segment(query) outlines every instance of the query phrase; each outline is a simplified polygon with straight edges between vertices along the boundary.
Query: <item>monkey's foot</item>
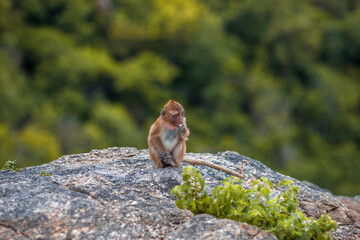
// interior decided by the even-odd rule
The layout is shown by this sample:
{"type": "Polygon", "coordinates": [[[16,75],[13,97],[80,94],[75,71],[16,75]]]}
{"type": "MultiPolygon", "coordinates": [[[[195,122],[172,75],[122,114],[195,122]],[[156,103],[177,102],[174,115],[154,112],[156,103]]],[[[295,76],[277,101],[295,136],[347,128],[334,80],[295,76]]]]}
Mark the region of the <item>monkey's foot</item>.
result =
{"type": "Polygon", "coordinates": [[[165,164],[165,166],[169,166],[176,167],[176,164],[173,162],[172,157],[169,153],[166,153],[162,152],[161,154],[160,152],[160,156],[159,158],[161,162],[165,164]]]}

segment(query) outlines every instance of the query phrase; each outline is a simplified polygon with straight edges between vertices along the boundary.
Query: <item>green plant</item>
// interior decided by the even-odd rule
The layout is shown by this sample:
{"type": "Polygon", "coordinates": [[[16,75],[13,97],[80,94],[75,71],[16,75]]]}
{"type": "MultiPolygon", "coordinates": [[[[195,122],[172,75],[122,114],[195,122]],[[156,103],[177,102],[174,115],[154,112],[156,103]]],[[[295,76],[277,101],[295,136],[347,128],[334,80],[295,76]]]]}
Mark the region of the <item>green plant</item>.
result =
{"type": "Polygon", "coordinates": [[[337,224],[328,215],[324,214],[317,221],[310,217],[306,217],[301,211],[297,210],[299,203],[297,196],[298,189],[291,180],[283,180],[276,186],[279,188],[285,188],[285,191],[276,197],[271,198],[270,194],[273,189],[273,183],[264,178],[253,181],[251,189],[244,189],[241,184],[241,180],[234,177],[228,178],[222,181],[223,186],[216,186],[212,192],[211,197],[207,192],[205,188],[205,183],[199,171],[191,166],[184,168],[183,175],[183,179],[184,183],[173,188],[170,194],[177,196],[176,206],[182,209],[188,209],[195,214],[204,213],[210,214],[220,218],[227,218],[251,224],[260,227],[273,233],[280,239],[330,239],[330,230],[337,230],[337,224]]]}
{"type": "Polygon", "coordinates": [[[6,162],[1,169],[1,171],[4,171],[10,169],[16,172],[20,171],[22,169],[18,167],[17,164],[16,160],[10,160],[6,162]]]}
{"type": "Polygon", "coordinates": [[[40,174],[38,175],[43,176],[51,176],[51,174],[47,173],[44,171],[38,173],[40,174]]]}

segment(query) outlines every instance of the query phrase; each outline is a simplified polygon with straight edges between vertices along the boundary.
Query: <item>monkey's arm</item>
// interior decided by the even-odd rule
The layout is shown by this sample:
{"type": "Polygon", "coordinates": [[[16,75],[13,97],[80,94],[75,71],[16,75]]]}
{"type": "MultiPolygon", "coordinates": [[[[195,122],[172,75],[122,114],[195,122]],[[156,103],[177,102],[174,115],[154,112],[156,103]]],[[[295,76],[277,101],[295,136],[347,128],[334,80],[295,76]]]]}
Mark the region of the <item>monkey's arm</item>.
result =
{"type": "Polygon", "coordinates": [[[183,140],[187,140],[188,136],[190,135],[190,131],[187,127],[186,122],[186,118],[184,118],[184,124],[180,126],[179,126],[177,130],[182,141],[183,140]]]}
{"type": "Polygon", "coordinates": [[[203,165],[219,170],[223,171],[229,174],[233,175],[242,179],[244,178],[244,174],[242,169],[243,168],[239,167],[239,172],[241,173],[238,173],[229,169],[216,164],[215,164],[205,161],[197,159],[188,158],[184,158],[183,161],[184,162],[193,165],[203,165]]]}

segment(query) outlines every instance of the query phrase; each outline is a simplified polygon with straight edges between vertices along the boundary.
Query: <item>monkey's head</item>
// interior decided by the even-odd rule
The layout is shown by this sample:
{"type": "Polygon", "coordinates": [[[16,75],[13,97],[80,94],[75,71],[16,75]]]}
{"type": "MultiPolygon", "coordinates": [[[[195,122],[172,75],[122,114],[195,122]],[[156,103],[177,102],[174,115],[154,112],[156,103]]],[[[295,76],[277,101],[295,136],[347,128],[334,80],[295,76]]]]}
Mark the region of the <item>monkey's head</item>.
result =
{"type": "Polygon", "coordinates": [[[163,119],[171,124],[176,127],[178,127],[184,124],[184,116],[185,112],[181,104],[173,100],[169,100],[169,101],[164,107],[161,111],[161,115],[163,119]]]}

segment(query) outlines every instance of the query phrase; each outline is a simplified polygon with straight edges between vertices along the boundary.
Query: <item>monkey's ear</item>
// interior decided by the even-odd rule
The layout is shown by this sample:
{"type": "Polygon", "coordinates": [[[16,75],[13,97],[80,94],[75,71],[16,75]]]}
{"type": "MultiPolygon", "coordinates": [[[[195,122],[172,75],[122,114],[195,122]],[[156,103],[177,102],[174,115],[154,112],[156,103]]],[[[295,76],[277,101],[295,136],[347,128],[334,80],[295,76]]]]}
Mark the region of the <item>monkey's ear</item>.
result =
{"type": "Polygon", "coordinates": [[[166,113],[164,109],[162,109],[160,113],[163,119],[165,120],[166,118],[166,113]]]}

